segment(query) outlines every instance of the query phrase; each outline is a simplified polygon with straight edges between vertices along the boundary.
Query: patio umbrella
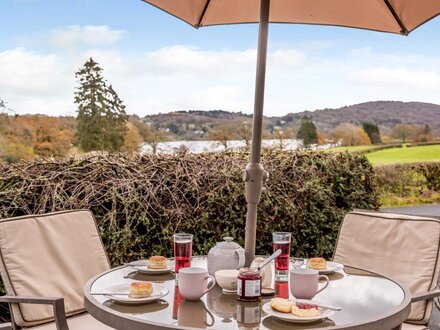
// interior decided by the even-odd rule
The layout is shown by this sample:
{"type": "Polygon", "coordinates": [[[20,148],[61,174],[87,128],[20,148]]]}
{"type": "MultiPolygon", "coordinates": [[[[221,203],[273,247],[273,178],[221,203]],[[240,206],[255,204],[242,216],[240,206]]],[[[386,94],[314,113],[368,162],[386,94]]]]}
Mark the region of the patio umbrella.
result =
{"type": "Polygon", "coordinates": [[[260,163],[265,79],[267,47],[268,23],[290,23],[327,25],[356,28],[407,35],[419,26],[440,14],[440,0],[435,0],[142,0],[163,10],[197,28],[205,26],[244,23],[259,23],[259,31],[254,110],[252,133],[252,144],[250,161],[244,172],[245,189],[247,205],[245,246],[246,264],[249,265],[255,254],[257,207],[264,183],[268,175],[260,163]]]}

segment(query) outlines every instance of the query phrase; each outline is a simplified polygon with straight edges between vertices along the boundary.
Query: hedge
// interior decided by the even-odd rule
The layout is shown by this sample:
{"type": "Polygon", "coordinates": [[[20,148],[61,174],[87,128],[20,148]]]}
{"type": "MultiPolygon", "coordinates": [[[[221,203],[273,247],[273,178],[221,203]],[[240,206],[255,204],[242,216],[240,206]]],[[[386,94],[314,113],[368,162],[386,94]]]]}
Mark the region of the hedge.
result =
{"type": "MultiPolygon", "coordinates": [[[[172,257],[172,234],[176,232],[188,232],[194,234],[194,254],[207,254],[210,248],[224,236],[232,236],[243,247],[246,212],[242,171],[249,158],[246,153],[214,153],[210,154],[180,154],[172,156],[145,155],[132,158],[125,155],[92,155],[85,158],[71,158],[60,161],[45,159],[0,166],[0,218],[72,209],[90,209],[96,217],[99,229],[112,264],[116,266],[122,263],[156,254],[172,257]]],[[[264,166],[271,175],[260,204],[257,234],[257,253],[266,254],[272,251],[271,235],[273,231],[292,231],[292,256],[318,256],[331,257],[340,223],[345,213],[354,208],[378,209],[379,199],[372,167],[365,156],[346,153],[313,153],[309,152],[293,153],[270,151],[263,156],[264,166]]]]}

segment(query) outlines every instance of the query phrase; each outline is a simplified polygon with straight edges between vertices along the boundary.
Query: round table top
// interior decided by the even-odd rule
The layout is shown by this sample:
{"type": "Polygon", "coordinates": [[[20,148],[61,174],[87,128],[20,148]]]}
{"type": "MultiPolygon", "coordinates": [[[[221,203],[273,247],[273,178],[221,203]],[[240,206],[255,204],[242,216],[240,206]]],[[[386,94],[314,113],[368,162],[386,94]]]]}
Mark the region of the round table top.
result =
{"type": "MultiPolygon", "coordinates": [[[[84,289],[86,310],[95,318],[108,325],[117,329],[205,329],[322,329],[391,329],[400,325],[410,313],[410,294],[405,287],[385,277],[365,271],[348,267],[329,276],[330,282],[328,287],[312,299],[323,304],[342,307],[342,311],[336,312],[329,318],[318,323],[304,324],[286,323],[266,314],[260,307],[272,298],[262,299],[261,303],[238,302],[235,294],[224,294],[218,286],[203,296],[201,300],[194,302],[184,300],[180,295],[173,273],[162,275],[151,275],[135,273],[131,267],[119,267],[96,276],[87,283],[84,289]],[[130,283],[135,280],[148,281],[165,286],[169,291],[168,295],[153,303],[137,305],[125,305],[112,302],[104,296],[91,295],[90,292],[104,292],[108,287],[120,284],[130,283]]],[[[273,282],[278,297],[292,297],[287,282],[273,282]]],[[[206,257],[193,257],[191,266],[207,268],[206,257]]]]}

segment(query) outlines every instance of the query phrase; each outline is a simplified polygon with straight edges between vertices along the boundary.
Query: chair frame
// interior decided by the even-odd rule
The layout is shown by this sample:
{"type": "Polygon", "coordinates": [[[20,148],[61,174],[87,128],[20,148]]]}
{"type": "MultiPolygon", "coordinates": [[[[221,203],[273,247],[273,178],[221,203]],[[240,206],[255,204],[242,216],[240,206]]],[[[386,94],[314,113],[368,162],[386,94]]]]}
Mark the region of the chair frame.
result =
{"type": "MultiPolygon", "coordinates": [[[[54,317],[57,330],[69,330],[65,314],[64,298],[49,297],[35,297],[13,296],[9,296],[5,295],[0,297],[0,302],[4,302],[10,305],[16,303],[22,303],[41,304],[52,305],[54,312],[54,317]]],[[[8,329],[17,330],[22,329],[16,325],[13,316],[11,312],[12,323],[8,323],[0,325],[0,329],[8,329]]]]}

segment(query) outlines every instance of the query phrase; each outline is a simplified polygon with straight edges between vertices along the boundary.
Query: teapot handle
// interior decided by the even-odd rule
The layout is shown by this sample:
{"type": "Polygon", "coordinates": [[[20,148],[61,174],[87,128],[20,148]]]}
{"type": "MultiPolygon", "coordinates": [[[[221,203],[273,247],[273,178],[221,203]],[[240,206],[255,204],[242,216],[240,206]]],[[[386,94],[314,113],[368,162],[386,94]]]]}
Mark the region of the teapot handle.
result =
{"type": "Polygon", "coordinates": [[[241,250],[236,250],[235,253],[237,254],[238,258],[238,263],[236,269],[238,269],[244,266],[245,262],[245,254],[243,249],[239,249],[241,250]]]}

